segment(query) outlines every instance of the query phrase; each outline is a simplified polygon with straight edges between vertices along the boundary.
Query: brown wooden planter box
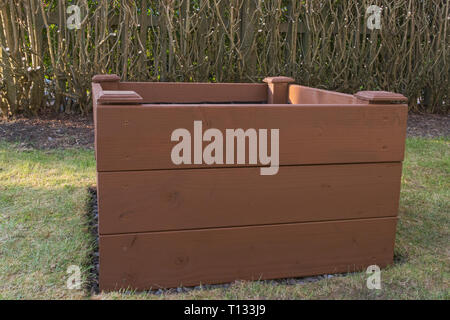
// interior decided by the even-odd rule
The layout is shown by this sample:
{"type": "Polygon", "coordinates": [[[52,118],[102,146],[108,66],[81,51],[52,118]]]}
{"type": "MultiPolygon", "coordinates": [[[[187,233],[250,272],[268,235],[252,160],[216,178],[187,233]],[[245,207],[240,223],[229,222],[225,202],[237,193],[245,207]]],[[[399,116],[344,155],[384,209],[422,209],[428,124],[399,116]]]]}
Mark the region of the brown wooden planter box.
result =
{"type": "Polygon", "coordinates": [[[266,279],[357,271],[373,264],[383,267],[392,263],[407,119],[406,97],[388,92],[362,92],[350,95],[316,89],[292,84],[292,79],[284,77],[267,78],[262,84],[194,83],[140,83],[120,82],[118,76],[98,75],[93,78],[93,95],[98,186],[100,249],[100,288],[105,291],[126,288],[142,290],[213,283],[230,282],[237,279],[266,279]],[[202,121],[203,129],[213,128],[220,129],[279,128],[279,171],[273,175],[260,175],[261,164],[174,164],[170,156],[176,142],[171,141],[171,134],[177,127],[193,131],[193,121],[202,121]]]}

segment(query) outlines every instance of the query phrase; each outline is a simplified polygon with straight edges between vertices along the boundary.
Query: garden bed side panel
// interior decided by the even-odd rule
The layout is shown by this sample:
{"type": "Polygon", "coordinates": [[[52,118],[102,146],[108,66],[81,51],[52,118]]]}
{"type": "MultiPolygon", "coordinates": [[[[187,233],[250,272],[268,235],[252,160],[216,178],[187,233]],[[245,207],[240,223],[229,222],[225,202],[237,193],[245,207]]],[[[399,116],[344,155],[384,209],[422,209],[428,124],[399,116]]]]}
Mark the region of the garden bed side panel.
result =
{"type": "Polygon", "coordinates": [[[100,237],[100,290],[134,289],[143,290],[203,284],[231,282],[235,280],[257,280],[358,271],[374,264],[383,267],[392,263],[397,218],[370,219],[245,227],[113,235],[104,235],[100,237]]]}
{"type": "Polygon", "coordinates": [[[267,93],[267,85],[262,83],[185,83],[179,82],[175,83],[161,82],[121,82],[118,86],[119,90],[134,91],[140,95],[147,104],[154,103],[172,104],[177,103],[236,103],[243,102],[266,103],[268,98],[267,93]]]}
{"type": "MultiPolygon", "coordinates": [[[[212,167],[205,164],[196,164],[177,166],[171,161],[171,150],[175,144],[171,140],[171,134],[175,129],[185,128],[193,132],[193,121],[202,121],[203,131],[209,128],[217,128],[223,132],[227,129],[248,128],[280,129],[280,165],[289,165],[386,162],[399,162],[403,161],[406,129],[407,105],[369,105],[197,105],[193,106],[181,105],[155,105],[115,106],[103,105],[97,109],[97,171],[117,171],[161,169],[197,167],[212,167]]],[[[223,164],[213,166],[236,166],[223,164]]]]}
{"type": "Polygon", "coordinates": [[[138,171],[102,172],[98,174],[100,218],[99,222],[100,234],[193,229],[200,228],[223,227],[314,221],[397,216],[402,163],[376,163],[370,164],[291,166],[281,167],[275,176],[260,176],[260,168],[220,168],[138,171]]]}

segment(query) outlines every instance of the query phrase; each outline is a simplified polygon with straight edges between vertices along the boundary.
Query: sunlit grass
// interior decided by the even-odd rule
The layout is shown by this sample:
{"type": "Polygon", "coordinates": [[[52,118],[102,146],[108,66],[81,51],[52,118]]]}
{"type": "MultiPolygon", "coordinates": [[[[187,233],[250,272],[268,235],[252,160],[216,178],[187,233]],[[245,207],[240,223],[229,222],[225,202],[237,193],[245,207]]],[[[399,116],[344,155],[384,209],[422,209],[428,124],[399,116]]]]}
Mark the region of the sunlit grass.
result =
{"type": "Polygon", "coordinates": [[[0,143],[0,298],[22,298],[82,298],[86,292],[66,289],[67,269],[68,265],[79,265],[85,279],[90,265],[88,258],[93,242],[87,228],[86,205],[88,197],[87,186],[95,184],[95,163],[92,151],[77,150],[53,151],[21,151],[11,144],[0,143]]]}
{"type": "MultiPolygon", "coordinates": [[[[34,298],[92,298],[85,285],[82,290],[67,290],[66,283],[68,275],[66,271],[69,265],[78,265],[82,268],[83,281],[87,279],[91,267],[89,257],[94,240],[88,231],[86,209],[89,196],[87,188],[96,183],[94,152],[81,149],[49,151],[22,151],[14,144],[0,143],[0,299],[34,298]]],[[[290,285],[277,282],[236,282],[227,288],[197,289],[189,292],[156,294],[150,293],[116,292],[99,295],[93,298],[115,299],[326,299],[449,299],[449,223],[450,201],[450,140],[410,138],[407,142],[407,150],[403,170],[402,187],[395,253],[395,264],[382,271],[382,290],[368,290],[366,286],[366,274],[362,272],[303,284],[290,285]]]]}

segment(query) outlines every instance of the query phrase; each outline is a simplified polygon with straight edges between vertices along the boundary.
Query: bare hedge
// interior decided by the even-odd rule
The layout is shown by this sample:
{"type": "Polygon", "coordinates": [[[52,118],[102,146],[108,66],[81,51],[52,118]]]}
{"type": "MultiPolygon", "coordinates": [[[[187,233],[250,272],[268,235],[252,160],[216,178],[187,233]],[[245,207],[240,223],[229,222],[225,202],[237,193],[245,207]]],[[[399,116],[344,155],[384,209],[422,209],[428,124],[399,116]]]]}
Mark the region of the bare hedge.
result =
{"type": "Polygon", "coordinates": [[[257,82],[267,75],[285,75],[294,77],[297,82],[305,85],[352,93],[361,90],[388,90],[402,93],[409,97],[411,109],[448,113],[450,101],[449,90],[450,43],[449,38],[450,2],[445,0],[401,0],[391,1],[345,0],[311,1],[289,0],[163,0],[159,1],[101,0],[66,1],[62,0],[0,0],[0,114],[36,113],[46,107],[62,111],[87,113],[91,110],[90,83],[92,75],[100,73],[115,73],[121,75],[123,80],[162,81],[178,81],[257,82]],[[367,26],[366,10],[371,4],[382,7],[381,30],[370,30],[367,26]],[[67,13],[68,6],[76,3],[81,9],[81,29],[70,30],[66,22],[73,13],[67,13]]]}

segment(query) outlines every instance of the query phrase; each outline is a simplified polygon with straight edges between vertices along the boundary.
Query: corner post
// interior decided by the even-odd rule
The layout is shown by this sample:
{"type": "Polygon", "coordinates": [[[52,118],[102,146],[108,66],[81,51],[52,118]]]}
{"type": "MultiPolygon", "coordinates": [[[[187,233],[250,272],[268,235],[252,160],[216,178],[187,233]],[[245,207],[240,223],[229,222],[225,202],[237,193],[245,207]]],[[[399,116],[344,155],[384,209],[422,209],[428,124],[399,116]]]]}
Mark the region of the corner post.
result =
{"type": "Polygon", "coordinates": [[[143,104],[143,98],[138,94],[134,91],[128,91],[120,90],[120,77],[116,75],[95,75],[92,79],[94,96],[95,102],[93,103],[100,104],[143,104]]]}
{"type": "Polygon", "coordinates": [[[100,83],[104,89],[105,90],[118,90],[119,88],[120,77],[118,75],[112,74],[111,75],[107,74],[98,74],[100,75],[95,75],[92,79],[93,84],[94,83],[100,83]]]}
{"type": "Polygon", "coordinates": [[[288,92],[289,83],[293,83],[295,81],[293,78],[282,76],[275,77],[267,77],[262,81],[268,84],[268,95],[267,104],[288,104],[288,98],[289,90],[288,92]]]}

